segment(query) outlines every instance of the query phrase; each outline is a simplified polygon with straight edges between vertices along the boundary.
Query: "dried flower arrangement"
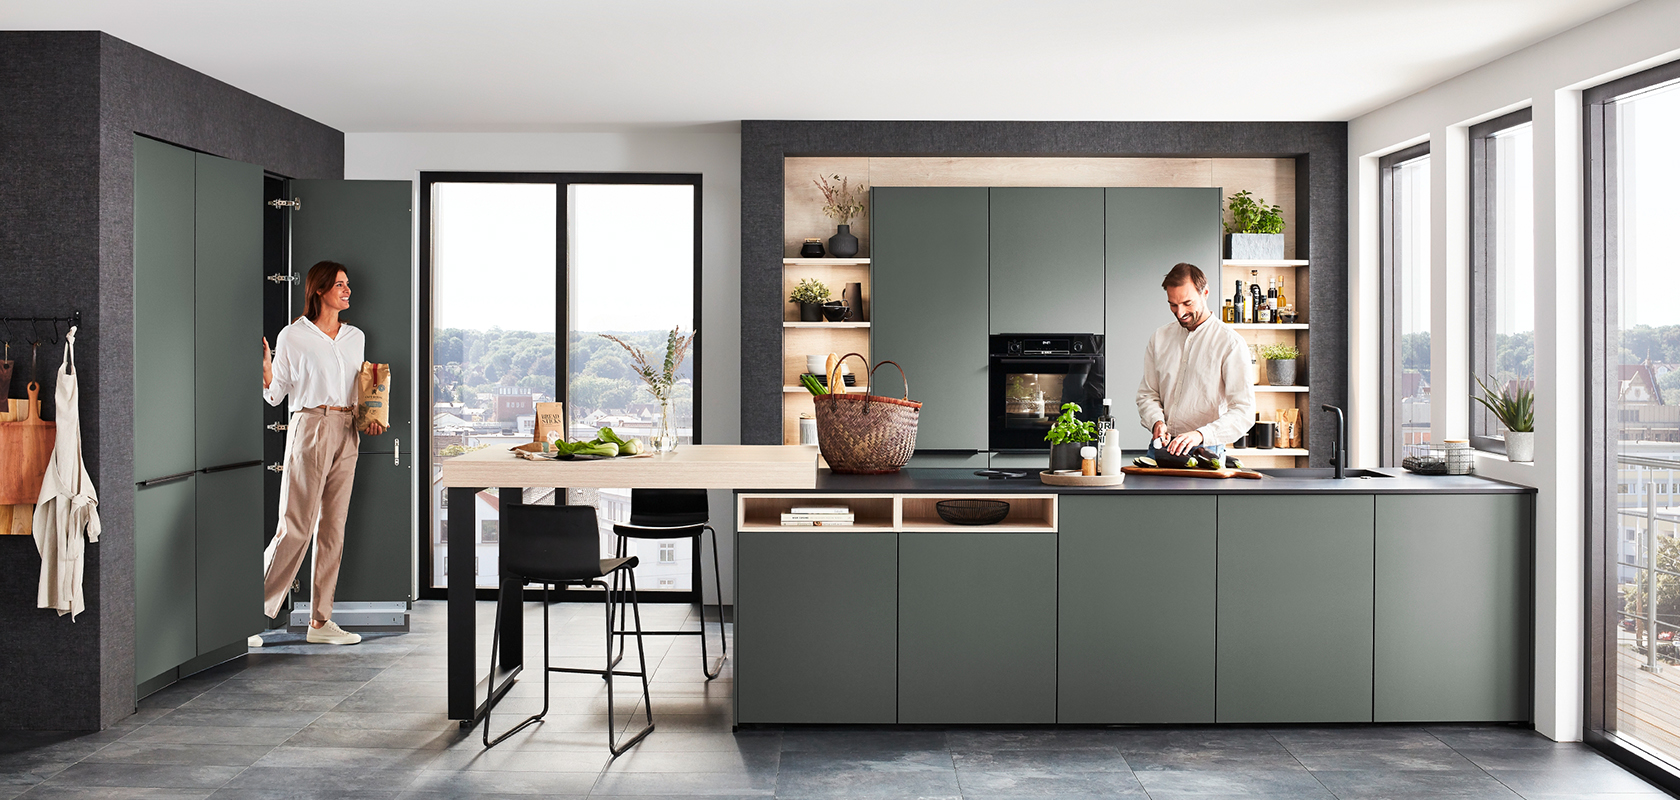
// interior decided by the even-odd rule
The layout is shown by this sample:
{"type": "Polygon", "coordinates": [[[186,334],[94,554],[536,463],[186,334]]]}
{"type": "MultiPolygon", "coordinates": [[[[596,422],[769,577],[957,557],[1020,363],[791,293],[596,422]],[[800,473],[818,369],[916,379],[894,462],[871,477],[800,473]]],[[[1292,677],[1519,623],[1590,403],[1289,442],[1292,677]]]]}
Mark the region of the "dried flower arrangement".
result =
{"type": "Polygon", "coordinates": [[[686,357],[687,352],[697,332],[693,332],[685,336],[681,334],[679,326],[670,331],[662,363],[658,368],[642,349],[610,334],[598,334],[602,337],[617,343],[629,351],[635,363],[632,368],[648,385],[651,393],[660,401],[670,400],[674,386],[676,370],[686,357]]]}
{"type": "Polygon", "coordinates": [[[854,189],[849,186],[849,179],[836,174],[823,176],[813,182],[824,195],[825,204],[822,209],[825,215],[835,220],[837,224],[846,225],[854,218],[862,215],[866,206],[864,198],[868,188],[861,186],[854,189]]]}

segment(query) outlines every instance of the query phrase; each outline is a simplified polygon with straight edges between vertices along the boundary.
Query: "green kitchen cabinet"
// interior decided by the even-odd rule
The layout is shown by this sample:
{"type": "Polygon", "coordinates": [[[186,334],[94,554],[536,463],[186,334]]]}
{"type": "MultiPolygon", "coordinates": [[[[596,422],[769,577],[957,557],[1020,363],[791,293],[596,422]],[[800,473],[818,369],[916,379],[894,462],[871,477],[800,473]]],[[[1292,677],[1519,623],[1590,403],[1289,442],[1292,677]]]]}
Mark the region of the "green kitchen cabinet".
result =
{"type": "MultiPolygon", "coordinates": [[[[987,446],[988,189],[980,188],[909,187],[872,189],[871,354],[874,361],[890,360],[900,364],[911,383],[911,398],[922,403],[916,443],[918,450],[984,450],[987,446]]],[[[896,390],[898,372],[890,368],[877,373],[885,394],[896,390]]]]}
{"type": "Polygon", "coordinates": [[[262,469],[255,465],[208,471],[195,477],[197,482],[192,584],[196,587],[196,655],[203,655],[243,641],[249,635],[264,629],[266,620],[262,613],[263,593],[262,469]]]}
{"type": "Polygon", "coordinates": [[[898,722],[941,724],[1038,724],[1055,722],[1057,709],[1056,625],[1057,541],[1056,533],[905,533],[899,535],[898,722]]]}
{"type": "Polygon", "coordinates": [[[137,482],[195,470],[195,239],[196,153],[139,136],[133,138],[135,171],[134,218],[134,320],[133,475],[137,482]]]}
{"type": "Polygon", "coordinates": [[[189,474],[178,479],[136,489],[134,527],[135,590],[134,595],[135,678],[140,684],[167,672],[198,655],[197,637],[198,597],[196,578],[196,475],[189,474]]]}
{"type": "Polygon", "coordinates": [[[1058,722],[1085,724],[1157,724],[1215,722],[1215,614],[1218,504],[1216,496],[1144,496],[1126,497],[1065,495],[1059,500],[1058,722]]]}
{"type": "Polygon", "coordinates": [[[394,498],[408,498],[412,482],[412,453],[363,453],[358,455],[335,602],[387,602],[414,599],[414,572],[404,568],[412,562],[415,539],[412,533],[410,509],[389,507],[394,498]]]}
{"type": "MultiPolygon", "coordinates": [[[[1142,378],[1145,345],[1156,329],[1173,321],[1159,283],[1177,262],[1193,263],[1204,271],[1211,287],[1209,307],[1217,315],[1220,302],[1220,275],[1221,191],[1216,188],[1147,188],[1109,188],[1105,190],[1106,240],[1105,346],[1107,390],[1117,410],[1131,410],[1142,378]]],[[[1121,424],[1117,429],[1125,449],[1144,449],[1148,446],[1149,432],[1134,424],[1121,424]]]]}
{"type": "Polygon", "coordinates": [[[739,723],[894,723],[897,715],[897,535],[890,532],[753,532],[737,533],[736,646],[732,652],[737,677],[736,718],[739,723]]]}
{"type": "Polygon", "coordinates": [[[1496,495],[1384,495],[1376,497],[1374,717],[1376,722],[1526,721],[1530,719],[1532,652],[1530,629],[1533,499],[1530,495],[1500,494],[1496,495]]]}
{"type": "Polygon", "coordinates": [[[1223,723],[1296,723],[1368,722],[1372,720],[1374,501],[1371,495],[1223,495],[1218,499],[1217,720],[1223,723]]]}
{"type": "Polygon", "coordinates": [[[1100,188],[1019,188],[990,188],[989,331],[993,333],[1102,333],[1104,324],[1104,190],[1100,188]]]}
{"type": "Polygon", "coordinates": [[[196,153],[196,222],[194,255],[194,329],[195,443],[197,467],[213,469],[262,459],[262,400],[253,400],[262,375],[260,359],[252,357],[255,343],[262,337],[262,170],[259,166],[196,153]]]}

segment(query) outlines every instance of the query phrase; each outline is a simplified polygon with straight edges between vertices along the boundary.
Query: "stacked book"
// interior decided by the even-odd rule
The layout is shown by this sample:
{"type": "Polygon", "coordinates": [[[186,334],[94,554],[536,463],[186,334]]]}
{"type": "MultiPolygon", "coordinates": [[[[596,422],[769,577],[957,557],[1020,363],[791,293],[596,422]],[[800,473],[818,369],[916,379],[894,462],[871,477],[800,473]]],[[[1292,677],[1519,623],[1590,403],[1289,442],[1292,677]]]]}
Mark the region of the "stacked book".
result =
{"type": "Polygon", "coordinates": [[[781,526],[851,526],[854,521],[854,516],[847,507],[830,507],[810,506],[808,507],[794,507],[788,512],[781,514],[781,526]]]}

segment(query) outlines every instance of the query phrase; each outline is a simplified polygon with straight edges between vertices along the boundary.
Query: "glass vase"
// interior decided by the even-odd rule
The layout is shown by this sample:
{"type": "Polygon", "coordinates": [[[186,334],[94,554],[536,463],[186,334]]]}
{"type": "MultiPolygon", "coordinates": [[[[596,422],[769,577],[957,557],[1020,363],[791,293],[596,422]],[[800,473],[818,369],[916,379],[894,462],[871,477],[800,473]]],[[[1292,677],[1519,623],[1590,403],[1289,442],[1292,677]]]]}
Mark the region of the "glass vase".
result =
{"type": "Polygon", "coordinates": [[[661,399],[651,438],[653,452],[661,453],[675,451],[678,442],[675,402],[672,398],[661,399]]]}

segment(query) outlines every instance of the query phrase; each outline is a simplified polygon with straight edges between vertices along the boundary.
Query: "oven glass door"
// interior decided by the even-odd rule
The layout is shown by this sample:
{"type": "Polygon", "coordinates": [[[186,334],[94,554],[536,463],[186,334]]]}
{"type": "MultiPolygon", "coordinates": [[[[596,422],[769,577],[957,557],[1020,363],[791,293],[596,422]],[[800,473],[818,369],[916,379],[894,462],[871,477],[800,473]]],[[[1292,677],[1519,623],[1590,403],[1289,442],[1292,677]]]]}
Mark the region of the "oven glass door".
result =
{"type": "Polygon", "coordinates": [[[1081,407],[1079,419],[1094,420],[1101,415],[1101,405],[1105,390],[1101,357],[994,357],[990,365],[990,448],[995,451],[1048,450],[1049,444],[1045,437],[1064,404],[1072,401],[1081,407]]]}

